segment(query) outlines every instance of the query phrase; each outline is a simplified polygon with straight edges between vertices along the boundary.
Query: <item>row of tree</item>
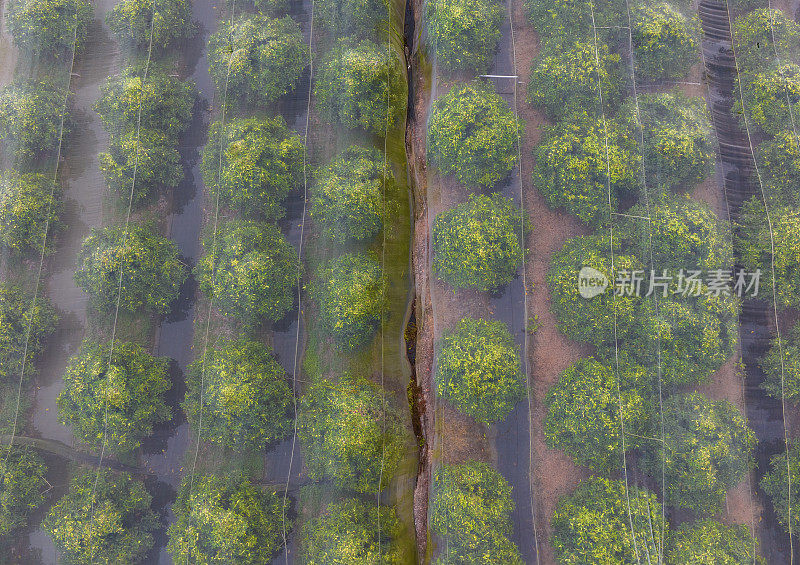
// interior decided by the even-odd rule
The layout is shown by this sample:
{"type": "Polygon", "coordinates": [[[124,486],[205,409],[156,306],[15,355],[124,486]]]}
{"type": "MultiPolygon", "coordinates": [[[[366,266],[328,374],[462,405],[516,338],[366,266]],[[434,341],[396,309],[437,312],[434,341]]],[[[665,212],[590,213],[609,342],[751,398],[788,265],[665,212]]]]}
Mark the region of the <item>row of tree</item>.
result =
{"type": "MultiPolygon", "coordinates": [[[[741,96],[733,110],[739,113],[742,125],[758,143],[754,150],[759,176],[753,179],[755,194],[742,208],[737,244],[742,263],[751,269],[760,269],[765,276],[761,292],[780,312],[800,306],[800,196],[797,189],[800,178],[800,151],[797,94],[800,90],[800,26],[783,12],[751,2],[740,2],[739,9],[743,12],[733,21],[732,30],[738,67],[737,88],[741,96]]],[[[770,499],[779,521],[791,534],[800,524],[795,511],[800,499],[794,487],[800,479],[800,445],[793,437],[785,451],[773,457],[761,480],[761,487],[770,499]]],[[[800,367],[796,358],[800,345],[800,323],[775,338],[761,362],[765,377],[762,386],[771,397],[794,403],[800,398],[800,367]]]]}
{"type": "Polygon", "coordinates": [[[714,139],[704,100],[685,96],[678,91],[628,96],[637,85],[683,80],[698,60],[698,18],[669,3],[592,3],[527,1],[529,16],[543,43],[532,69],[527,100],[557,123],[547,128],[534,153],[533,183],[552,207],[564,209],[597,231],[593,234],[571,239],[551,259],[547,282],[558,327],[567,337],[596,346],[596,356],[579,360],[566,369],[546,396],[545,441],[597,475],[560,500],[552,520],[552,544],[558,560],[565,563],[629,563],[647,559],[675,563],[749,563],[758,557],[746,526],[727,527],[711,518],[722,510],[728,489],[737,485],[754,466],[755,435],[736,406],[726,401],[715,401],[685,388],[705,381],[727,361],[736,349],[738,302],[728,291],[711,291],[705,279],[687,282],[688,270],[729,272],[733,259],[731,236],[710,207],[683,194],[709,176],[715,159],[714,139]],[[607,479],[634,461],[661,486],[661,496],[627,482],[607,479]],[[580,296],[579,272],[586,266],[606,275],[610,287],[591,299],[580,296]],[[653,288],[651,279],[620,293],[616,285],[634,271],[672,276],[653,288]],[[691,510],[698,519],[670,532],[661,506],[691,510]]]}

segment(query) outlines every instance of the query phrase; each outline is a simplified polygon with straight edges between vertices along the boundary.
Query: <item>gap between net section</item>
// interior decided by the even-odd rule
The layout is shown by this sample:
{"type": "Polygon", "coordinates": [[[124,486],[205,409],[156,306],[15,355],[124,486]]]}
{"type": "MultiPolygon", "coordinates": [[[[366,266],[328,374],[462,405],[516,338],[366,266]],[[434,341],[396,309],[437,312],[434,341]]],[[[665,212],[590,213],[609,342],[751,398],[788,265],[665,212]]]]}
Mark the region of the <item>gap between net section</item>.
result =
{"type": "MultiPolygon", "coordinates": [[[[602,84],[599,71],[600,65],[597,28],[595,19],[594,0],[589,0],[589,4],[593,33],[595,61],[597,68],[597,87],[605,141],[605,157],[607,169],[607,201],[609,213],[610,256],[612,277],[615,269],[614,256],[614,236],[612,216],[613,210],[610,177],[611,176],[607,119],[605,113],[602,84]]],[[[625,431],[624,418],[622,418],[622,405],[621,394],[618,395],[621,434],[622,466],[624,475],[625,493],[629,525],[632,537],[634,553],[638,564],[641,565],[636,534],[633,523],[629,492],[625,437],[625,431]]],[[[619,389],[619,348],[617,322],[616,297],[612,291],[613,329],[614,336],[615,370],[619,389]]],[[[649,549],[646,562],[650,563],[649,549]]]]}

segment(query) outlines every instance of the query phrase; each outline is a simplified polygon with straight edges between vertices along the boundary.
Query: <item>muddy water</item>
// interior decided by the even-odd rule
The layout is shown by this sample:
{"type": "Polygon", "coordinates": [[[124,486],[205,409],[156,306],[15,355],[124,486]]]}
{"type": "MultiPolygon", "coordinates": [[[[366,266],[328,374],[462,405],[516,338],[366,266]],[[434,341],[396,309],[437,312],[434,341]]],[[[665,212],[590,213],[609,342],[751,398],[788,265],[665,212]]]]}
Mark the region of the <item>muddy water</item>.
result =
{"type": "MultiPolygon", "coordinates": [[[[725,3],[701,0],[699,9],[704,35],[703,46],[710,89],[709,106],[715,129],[719,140],[725,191],[731,207],[731,217],[736,220],[743,202],[755,194],[758,188],[755,184],[752,152],[745,132],[732,112],[732,106],[739,94],[735,89],[736,66],[731,45],[730,27],[725,3]]],[[[762,300],[747,300],[743,303],[740,319],[740,336],[743,361],[745,365],[745,401],[748,420],[759,441],[756,452],[757,466],[754,478],[756,485],[768,468],[769,457],[784,450],[784,428],[780,402],[765,395],[759,386],[764,377],[757,362],[763,355],[774,332],[773,303],[762,300]]],[[[777,522],[774,512],[760,489],[755,487],[756,493],[765,509],[756,525],[762,553],[768,563],[786,563],[790,562],[788,535],[777,522]]]]}

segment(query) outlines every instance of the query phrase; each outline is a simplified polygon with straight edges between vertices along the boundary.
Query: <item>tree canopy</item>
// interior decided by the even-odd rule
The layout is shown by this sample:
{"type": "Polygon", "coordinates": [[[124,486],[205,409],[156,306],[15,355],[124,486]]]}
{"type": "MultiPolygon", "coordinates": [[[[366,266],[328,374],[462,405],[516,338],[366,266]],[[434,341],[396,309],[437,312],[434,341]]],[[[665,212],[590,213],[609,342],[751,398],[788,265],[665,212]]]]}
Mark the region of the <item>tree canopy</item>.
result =
{"type": "Polygon", "coordinates": [[[47,482],[45,476],[47,469],[42,458],[30,449],[4,446],[0,450],[0,546],[12,540],[11,535],[19,528],[26,526],[30,515],[44,502],[47,489],[47,482]]]}
{"type": "Polygon", "coordinates": [[[800,54],[800,26],[778,9],[761,8],[735,18],[731,29],[736,48],[737,63],[745,72],[752,72],[773,62],[776,50],[779,58],[786,60],[796,59],[800,54]]]}
{"type": "Polygon", "coordinates": [[[372,255],[363,254],[346,254],[332,260],[320,268],[311,286],[311,295],[318,305],[318,324],[340,346],[351,349],[365,345],[379,328],[385,303],[385,281],[380,265],[372,255]]]}
{"type": "Polygon", "coordinates": [[[281,117],[272,119],[246,118],[225,123],[218,121],[212,125],[203,155],[202,171],[205,182],[212,194],[219,197],[222,202],[247,215],[270,219],[282,217],[285,211],[282,204],[289,193],[303,182],[303,162],[305,150],[301,136],[291,131],[281,117]]]}
{"type": "Polygon", "coordinates": [[[0,174],[0,247],[8,248],[15,256],[32,252],[36,255],[49,251],[53,233],[57,227],[61,208],[60,189],[52,187],[54,180],[48,175],[37,173],[21,174],[11,168],[0,174]]]}
{"type": "Polygon", "coordinates": [[[757,540],[752,536],[748,526],[741,524],[727,526],[715,520],[708,519],[692,524],[687,523],[681,526],[670,538],[668,551],[665,558],[666,563],[686,565],[750,565],[754,564],[765,565],[764,561],[754,551],[757,547],[757,540]]]}
{"type": "Polygon", "coordinates": [[[304,458],[309,477],[315,481],[331,478],[339,488],[362,493],[377,493],[388,485],[397,470],[404,448],[403,429],[398,415],[386,402],[382,393],[376,385],[363,378],[353,377],[343,377],[336,383],[322,379],[312,385],[301,399],[297,433],[304,450],[304,458]]]}
{"type": "Polygon", "coordinates": [[[707,111],[705,101],[702,97],[688,97],[677,91],[670,93],[640,94],[635,101],[630,100],[621,107],[619,119],[638,140],[640,127],[643,140],[643,161],[645,168],[645,180],[649,188],[688,189],[708,177],[712,170],[716,154],[712,128],[707,111]]]}
{"type": "Polygon", "coordinates": [[[463,318],[453,330],[444,334],[437,344],[437,363],[435,376],[438,392],[463,413],[487,424],[504,419],[520,399],[524,398],[527,384],[522,370],[518,348],[504,323],[479,319],[463,318]]]}
{"type": "Polygon", "coordinates": [[[190,563],[198,565],[209,565],[219,563],[235,563],[243,565],[257,565],[269,563],[283,543],[283,494],[261,489],[242,477],[224,477],[212,475],[186,476],[182,481],[173,510],[177,518],[168,529],[169,541],[167,547],[175,563],[190,563]]]}
{"type": "Polygon", "coordinates": [[[611,268],[611,248],[608,236],[592,235],[572,238],[566,241],[562,249],[553,254],[547,276],[547,282],[551,296],[551,309],[555,316],[559,330],[571,339],[596,344],[613,342],[615,333],[618,339],[625,339],[633,325],[641,299],[634,296],[614,296],[614,282],[622,269],[630,271],[644,268],[635,255],[622,253],[615,246],[614,253],[614,272],[611,268]],[[607,285],[598,295],[587,299],[580,294],[580,271],[585,267],[593,269],[601,274],[607,285]]]}
{"type": "Polygon", "coordinates": [[[462,183],[469,187],[491,187],[507,177],[518,160],[518,145],[523,126],[507,103],[494,90],[489,84],[478,81],[455,86],[446,94],[434,102],[428,124],[427,140],[429,157],[442,174],[453,175],[462,183]]]}
{"type": "Polygon", "coordinates": [[[632,10],[631,34],[634,48],[634,60],[643,80],[677,79],[687,75],[691,66],[698,60],[699,50],[699,25],[696,17],[689,20],[668,2],[643,2],[637,4],[632,10]]]}
{"type": "Polygon", "coordinates": [[[602,563],[631,565],[641,561],[645,555],[657,556],[663,544],[662,534],[667,528],[662,515],[661,505],[654,494],[646,489],[627,484],[623,481],[601,478],[591,478],[582,482],[574,492],[561,498],[558,503],[552,520],[553,532],[551,539],[559,563],[591,564],[602,563]]]}
{"type": "Polygon", "coordinates": [[[223,313],[236,319],[246,326],[252,327],[266,320],[274,322],[282,319],[294,303],[296,286],[300,275],[297,252],[276,227],[270,224],[238,220],[228,220],[219,225],[216,235],[208,233],[202,241],[207,254],[197,263],[196,272],[200,289],[214,300],[214,305],[223,313]]]}
{"type": "Polygon", "coordinates": [[[100,88],[101,95],[94,107],[108,132],[117,136],[140,127],[159,131],[169,138],[174,140],[189,127],[196,97],[195,84],[190,81],[182,81],[168,73],[167,69],[156,65],[150,65],[145,78],[144,68],[139,65],[131,65],[123,70],[122,74],[110,76],[100,88]]]}
{"type": "Polygon", "coordinates": [[[741,84],[743,101],[737,100],[732,111],[742,116],[743,122],[746,114],[750,127],[754,126],[769,135],[776,135],[792,122],[793,116],[800,116],[800,66],[792,62],[782,62],[759,68],[751,73],[738,74],[737,81],[741,84]]]}
{"type": "Polygon", "coordinates": [[[126,229],[118,227],[94,228],[84,242],[78,255],[78,267],[74,275],[76,284],[89,294],[94,305],[101,310],[115,309],[118,299],[120,309],[134,312],[146,307],[162,314],[168,311],[170,303],[178,296],[179,290],[187,276],[187,268],[179,257],[175,243],[145,226],[131,225],[126,229]]]}
{"type": "Polygon", "coordinates": [[[791,514],[791,529],[794,533],[800,525],[800,516],[796,510],[800,505],[800,493],[796,487],[800,474],[800,447],[796,443],[789,446],[787,463],[787,452],[779,453],[771,458],[768,471],[761,480],[760,485],[772,503],[778,518],[778,522],[788,531],[790,526],[789,518],[791,514]],[[790,500],[789,496],[789,480],[792,484],[790,500]]]}
{"type": "Polygon", "coordinates": [[[578,41],[562,48],[546,49],[534,60],[528,87],[528,101],[533,105],[544,109],[548,116],[555,119],[561,119],[576,111],[597,115],[601,114],[600,99],[598,87],[598,76],[603,95],[604,110],[608,111],[617,107],[621,99],[620,56],[609,52],[608,46],[600,44],[596,52],[593,40],[578,41]]]}
{"type": "Polygon", "coordinates": [[[78,565],[100,563],[139,563],[153,544],[153,533],[159,526],[158,517],[150,508],[152,498],[141,483],[127,474],[114,472],[104,469],[88,468],[77,470],[71,477],[68,493],[49,511],[42,524],[43,530],[51,536],[63,562],[78,565]]]}
{"type": "MultiPolygon", "coordinates": [[[[619,469],[621,465],[622,447],[622,428],[623,420],[626,434],[636,436],[646,433],[653,408],[647,399],[649,395],[643,394],[653,376],[642,366],[625,363],[618,368],[613,360],[602,364],[593,358],[580,359],[562,372],[557,383],[548,391],[545,401],[548,410],[544,425],[544,434],[548,447],[563,450],[579,464],[585,465],[596,471],[607,472],[619,469]]],[[[628,443],[626,448],[634,447],[630,438],[625,438],[628,443]]]]}
{"type": "Polygon", "coordinates": [[[402,74],[403,70],[395,53],[369,41],[355,43],[348,38],[337,42],[321,62],[314,87],[314,93],[319,111],[327,121],[350,128],[360,128],[381,136],[388,130],[401,125],[405,101],[405,79],[402,74]]]}
{"type": "Polygon", "coordinates": [[[472,71],[483,74],[490,68],[501,35],[500,26],[505,12],[497,0],[483,0],[479,2],[468,0],[431,0],[427,5],[428,41],[435,55],[438,66],[447,71],[472,71]]]}
{"type": "Polygon", "coordinates": [[[187,369],[187,394],[183,405],[189,419],[195,428],[202,422],[202,428],[199,432],[206,441],[220,444],[238,451],[261,451],[271,443],[284,438],[291,431],[293,416],[292,390],[286,379],[285,372],[275,359],[270,349],[256,341],[222,339],[212,347],[203,351],[187,369]],[[202,410],[202,420],[198,419],[202,410]]]}
{"type": "Polygon", "coordinates": [[[593,36],[596,31],[600,40],[607,41],[615,36],[616,27],[627,24],[627,6],[625,0],[611,0],[590,4],[581,0],[525,0],[524,4],[532,25],[543,39],[543,43],[554,49],[561,48],[564,44],[578,40],[593,41],[593,36]]]}
{"type": "Polygon", "coordinates": [[[75,437],[93,448],[105,448],[115,453],[127,453],[139,447],[143,439],[152,433],[154,425],[169,420],[172,414],[165,401],[165,394],[172,386],[168,373],[169,361],[165,358],[155,358],[137,344],[117,341],[113,344],[85,341],[78,354],[71,359],[64,375],[64,388],[57,398],[60,422],[71,426],[75,437]]]}
{"type": "Polygon", "coordinates": [[[0,382],[18,382],[21,377],[29,376],[35,372],[35,360],[44,349],[46,339],[55,329],[58,318],[56,311],[45,296],[40,293],[34,300],[18,286],[7,283],[0,283],[0,382]],[[24,376],[22,374],[24,364],[24,376]]]}
{"type": "Polygon", "coordinates": [[[800,145],[798,141],[798,135],[792,130],[785,130],[776,134],[774,138],[761,142],[756,148],[756,158],[764,187],[767,196],[773,205],[790,205],[796,207],[800,206],[800,193],[797,189],[800,184],[800,145]]]}
{"type": "Polygon", "coordinates": [[[728,227],[722,222],[708,204],[685,195],[664,195],[646,205],[638,204],[631,208],[626,219],[620,224],[617,238],[626,248],[636,253],[648,267],[660,274],[667,268],[669,274],[676,275],[681,269],[708,272],[719,269],[730,269],[733,264],[732,237],[728,227]]]}
{"type": "MultiPolygon", "coordinates": [[[[633,326],[624,343],[637,361],[646,366],[661,365],[660,381],[669,386],[679,386],[703,382],[732,356],[738,340],[738,301],[729,296],[707,295],[708,289],[702,288],[699,297],[670,294],[666,297],[658,296],[658,304],[652,299],[640,298],[633,326]]],[[[613,354],[613,341],[608,341],[600,348],[607,355],[613,354]]]]}
{"type": "Polygon", "coordinates": [[[770,396],[780,399],[784,398],[792,402],[800,401],[800,323],[794,325],[788,333],[783,335],[780,340],[776,337],[772,339],[770,348],[761,361],[761,366],[764,370],[765,378],[761,386],[770,396]]]}
{"type": "Polygon", "coordinates": [[[584,112],[580,112],[554,126],[547,129],[544,138],[534,151],[536,161],[533,174],[533,183],[552,208],[564,208],[585,223],[596,226],[608,221],[610,213],[616,210],[618,197],[637,193],[641,186],[640,151],[634,136],[617,122],[593,118],[584,112]],[[609,210],[609,189],[611,202],[609,210]]]}
{"type": "Polygon", "coordinates": [[[208,49],[209,72],[218,90],[247,104],[265,105],[292,91],[309,62],[309,53],[298,24],[289,16],[279,19],[273,19],[262,14],[248,14],[244,13],[229,23],[220,23],[219,30],[209,38],[208,49]]]}
{"type": "Polygon", "coordinates": [[[759,296],[772,298],[773,288],[775,293],[776,304],[779,308],[800,307],[800,271],[797,267],[800,262],[800,247],[797,243],[800,239],[800,209],[790,206],[770,206],[769,214],[771,222],[766,221],[767,215],[763,202],[755,197],[743,205],[740,217],[738,235],[735,246],[740,255],[743,267],[750,272],[760,269],[761,276],[760,281],[759,296]],[[775,271],[775,283],[773,286],[772,267],[775,271]]]}
{"type": "Polygon", "coordinates": [[[390,1],[386,0],[318,0],[315,5],[315,16],[326,30],[333,35],[343,36],[352,35],[358,36],[373,35],[375,31],[380,31],[388,25],[390,1]]]}
{"type": "Polygon", "coordinates": [[[484,462],[471,461],[464,464],[441,464],[434,472],[430,516],[430,527],[432,531],[446,540],[447,546],[437,562],[438,565],[465,564],[521,565],[523,562],[518,549],[509,539],[512,533],[511,514],[514,508],[510,485],[497,471],[484,462]]]}
{"type": "Polygon", "coordinates": [[[311,190],[312,200],[311,215],[320,225],[324,236],[339,243],[344,243],[350,240],[361,241],[367,240],[380,233],[383,227],[383,190],[394,183],[394,175],[386,163],[383,153],[375,149],[369,149],[354,145],[345,150],[329,163],[318,170],[311,190]]]}
{"type": "Polygon", "coordinates": [[[10,0],[7,7],[7,25],[16,46],[34,53],[57,58],[65,55],[74,48],[79,49],[86,37],[88,25],[92,19],[92,4],[86,0],[10,0]]]}
{"type": "Polygon", "coordinates": [[[106,18],[110,28],[117,36],[121,43],[131,44],[138,48],[147,49],[151,42],[154,48],[165,48],[174,42],[189,38],[194,32],[194,26],[191,20],[191,3],[187,0],[160,0],[156,2],[145,0],[122,0],[111,11],[106,18]]]}
{"type": "Polygon", "coordinates": [[[318,516],[307,521],[303,526],[300,547],[301,562],[310,565],[341,565],[354,563],[399,565],[404,562],[402,553],[396,541],[401,532],[401,526],[393,507],[384,505],[378,507],[374,501],[366,502],[359,499],[345,499],[339,502],[328,504],[318,516]]]}
{"type": "Polygon", "coordinates": [[[0,89],[0,140],[4,140],[6,154],[12,155],[22,164],[28,164],[37,157],[54,155],[60,142],[72,130],[72,121],[69,116],[69,95],[64,88],[57,86],[54,81],[45,78],[39,79],[18,80],[0,89]]]}
{"type": "Polygon", "coordinates": [[[734,487],[754,465],[752,452],[756,442],[755,434],[748,426],[745,418],[734,405],[727,401],[713,401],[696,392],[671,396],[664,401],[662,412],[664,447],[647,453],[645,465],[653,474],[660,477],[663,470],[666,484],[666,505],[693,510],[698,516],[715,514],[723,507],[727,489],[734,487]]]}
{"type": "Polygon", "coordinates": [[[132,194],[134,204],[140,202],[159,190],[176,187],[185,176],[180,155],[175,147],[174,140],[157,130],[141,128],[138,132],[132,130],[113,137],[108,151],[99,154],[99,167],[105,177],[107,183],[126,203],[132,194]]]}
{"type": "Polygon", "coordinates": [[[512,281],[522,263],[524,242],[523,233],[525,221],[520,211],[512,201],[499,195],[471,195],[468,201],[441,213],[435,219],[432,231],[433,270],[437,277],[456,288],[468,287],[483,291],[497,290],[512,281]]]}

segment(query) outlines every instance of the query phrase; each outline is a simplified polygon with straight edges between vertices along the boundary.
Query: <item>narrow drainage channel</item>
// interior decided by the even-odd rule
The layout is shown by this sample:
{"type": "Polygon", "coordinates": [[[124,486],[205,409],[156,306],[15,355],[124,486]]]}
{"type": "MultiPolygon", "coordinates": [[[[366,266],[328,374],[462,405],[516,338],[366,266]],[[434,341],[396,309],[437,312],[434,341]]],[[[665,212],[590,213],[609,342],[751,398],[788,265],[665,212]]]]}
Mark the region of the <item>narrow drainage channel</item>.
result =
{"type": "MultiPolygon", "coordinates": [[[[731,221],[737,221],[743,203],[755,194],[758,188],[752,153],[747,135],[732,110],[738,95],[735,82],[737,71],[732,45],[729,14],[726,4],[708,0],[699,3],[699,13],[704,34],[703,47],[710,93],[709,110],[719,143],[725,194],[730,207],[731,221]]],[[[784,431],[780,401],[767,396],[759,386],[765,377],[757,363],[768,347],[774,329],[771,323],[772,303],[761,300],[744,300],[740,316],[740,337],[743,362],[745,366],[745,401],[748,420],[758,439],[756,451],[757,467],[755,472],[754,493],[765,508],[760,520],[756,520],[756,533],[761,543],[761,552],[768,563],[786,563],[790,562],[788,536],[778,523],[774,510],[757,484],[767,470],[769,459],[784,449],[784,431]]]]}

